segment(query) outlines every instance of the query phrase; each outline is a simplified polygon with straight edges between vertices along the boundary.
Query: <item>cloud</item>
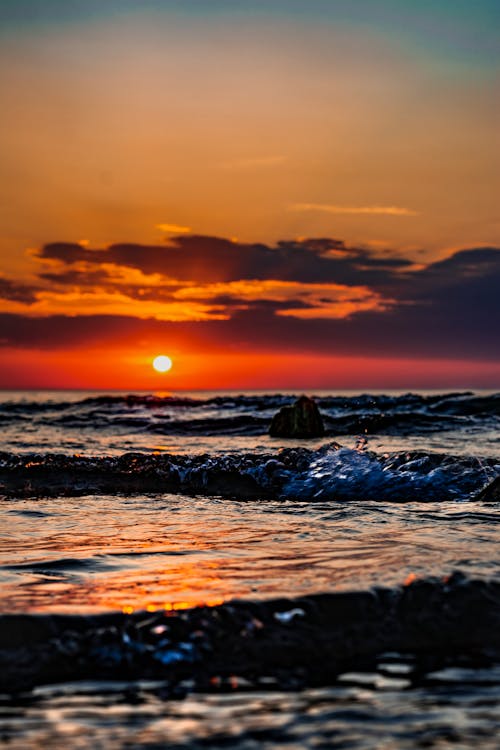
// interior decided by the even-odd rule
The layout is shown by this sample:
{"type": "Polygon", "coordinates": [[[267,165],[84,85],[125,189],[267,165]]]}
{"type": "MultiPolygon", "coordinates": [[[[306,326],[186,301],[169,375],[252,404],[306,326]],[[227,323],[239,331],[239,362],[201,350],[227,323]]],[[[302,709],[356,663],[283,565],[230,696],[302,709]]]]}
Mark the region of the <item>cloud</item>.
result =
{"type": "Polygon", "coordinates": [[[36,301],[36,287],[30,286],[7,279],[3,277],[0,277],[0,299],[8,300],[26,305],[30,305],[36,301]]]}
{"type": "Polygon", "coordinates": [[[205,350],[313,352],[328,355],[452,358],[491,361],[500,360],[499,322],[500,249],[492,247],[468,248],[431,263],[415,266],[410,259],[384,255],[368,249],[347,246],[339,240],[324,238],[277,242],[275,246],[236,243],[220,238],[182,236],[166,246],[115,245],[99,251],[64,243],[47,244],[39,254],[38,286],[5,279],[0,284],[0,321],[3,346],[76,347],[91,341],[109,342],[157,339],[161,336],[205,350]]]}
{"type": "MultiPolygon", "coordinates": [[[[189,302],[192,306],[192,319],[228,317],[231,310],[264,302],[280,302],[280,314],[296,317],[318,317],[333,318],[351,315],[366,309],[384,309],[393,303],[384,288],[391,276],[396,275],[411,263],[407,259],[376,254],[373,250],[346,246],[341,240],[327,238],[280,241],[274,246],[240,243],[223,238],[191,235],[174,237],[167,245],[155,246],[121,244],[102,249],[85,248],[76,243],[52,243],[43,247],[37,256],[40,263],[50,267],[37,274],[41,282],[50,282],[50,290],[42,287],[37,296],[39,304],[32,309],[31,314],[47,314],[51,303],[58,312],[66,312],[64,291],[73,293],[66,301],[79,311],[77,295],[81,295],[82,306],[89,307],[93,291],[97,313],[116,305],[114,312],[122,313],[125,295],[134,301],[130,312],[141,317],[153,316],[170,320],[189,319],[189,302]],[[212,301],[213,296],[228,299],[227,312],[212,301]],[[155,300],[159,303],[156,312],[153,304],[155,300]]],[[[0,309],[13,312],[19,309],[4,304],[0,309]]]]}
{"type": "Polygon", "coordinates": [[[260,306],[265,303],[280,303],[275,309],[277,314],[287,316],[302,318],[343,318],[364,310],[385,310],[390,304],[390,300],[384,300],[380,295],[366,287],[335,284],[309,284],[285,281],[267,280],[251,280],[181,288],[174,295],[177,299],[196,300],[200,299],[213,300],[224,300],[227,305],[237,309],[248,309],[256,303],[260,306]]]}
{"type": "Polygon", "coordinates": [[[345,317],[367,309],[385,309],[393,302],[376,291],[365,286],[334,283],[302,282],[274,279],[252,279],[224,282],[178,282],[163,277],[159,274],[146,275],[138,270],[107,264],[95,269],[86,262],[78,262],[66,270],[39,273],[39,279],[48,284],[30,288],[30,297],[25,296],[25,288],[11,283],[6,294],[2,297],[0,284],[0,310],[4,312],[22,312],[25,305],[29,303],[29,309],[26,313],[33,317],[54,314],[85,314],[91,311],[95,313],[131,314],[137,317],[176,321],[182,320],[227,319],[235,309],[247,309],[267,303],[274,304],[278,314],[296,317],[321,318],[345,317]]]}
{"type": "Polygon", "coordinates": [[[180,225],[165,223],[162,223],[155,225],[155,228],[167,233],[178,234],[183,234],[191,232],[191,228],[180,225]]]}
{"type": "MultiPolygon", "coordinates": [[[[483,308],[480,303],[472,307],[458,305],[456,299],[450,301],[437,293],[433,303],[405,304],[384,310],[368,310],[343,318],[315,318],[282,316],[279,312],[287,302],[257,302],[232,310],[229,318],[192,321],[169,321],[110,314],[62,315],[29,318],[25,315],[0,313],[1,345],[11,348],[68,349],[90,346],[115,347],[156,346],[159,340],[168,340],[171,346],[184,351],[188,341],[189,351],[247,353],[256,352],[277,354],[292,352],[336,357],[357,356],[381,358],[436,359],[454,359],[484,362],[500,362],[500,344],[498,334],[498,301],[495,314],[488,304],[483,308]]],[[[217,299],[212,301],[225,304],[231,300],[217,299]]]]}
{"type": "Polygon", "coordinates": [[[257,279],[267,279],[308,283],[330,283],[374,286],[387,280],[387,276],[411,265],[412,261],[402,257],[377,254],[373,250],[347,246],[340,240],[328,238],[281,241],[274,245],[238,243],[224,238],[196,235],[174,237],[168,244],[159,246],[128,244],[116,244],[104,249],[89,249],[73,243],[50,243],[41,249],[38,256],[41,261],[56,261],[64,267],[85,263],[88,268],[110,264],[119,267],[137,270],[144,274],[159,274],[168,279],[184,283],[215,283],[257,279]]]}
{"type": "Polygon", "coordinates": [[[362,206],[346,206],[330,204],[304,203],[298,203],[290,206],[288,210],[302,212],[320,212],[341,215],[375,215],[398,216],[418,216],[419,212],[407,208],[396,206],[382,206],[378,205],[362,206]]]}
{"type": "Polygon", "coordinates": [[[138,318],[171,321],[192,321],[226,319],[230,316],[225,306],[198,302],[194,300],[179,301],[171,298],[163,299],[161,292],[141,294],[133,290],[128,293],[122,291],[108,292],[93,291],[89,292],[52,292],[41,290],[37,293],[35,302],[31,303],[28,309],[17,301],[0,302],[0,312],[22,312],[31,318],[38,317],[46,317],[57,314],[73,315],[101,314],[133,316],[138,318]]]}
{"type": "Polygon", "coordinates": [[[229,316],[222,305],[213,303],[208,297],[197,299],[176,298],[176,292],[183,287],[156,274],[145,276],[138,270],[118,267],[108,264],[95,269],[85,263],[78,263],[74,267],[58,272],[43,272],[39,274],[40,283],[29,287],[15,282],[0,279],[0,311],[26,314],[32,318],[50,316],[56,314],[76,315],[95,314],[131,315],[141,318],[154,318],[173,321],[197,321],[205,319],[224,319],[229,316]]]}

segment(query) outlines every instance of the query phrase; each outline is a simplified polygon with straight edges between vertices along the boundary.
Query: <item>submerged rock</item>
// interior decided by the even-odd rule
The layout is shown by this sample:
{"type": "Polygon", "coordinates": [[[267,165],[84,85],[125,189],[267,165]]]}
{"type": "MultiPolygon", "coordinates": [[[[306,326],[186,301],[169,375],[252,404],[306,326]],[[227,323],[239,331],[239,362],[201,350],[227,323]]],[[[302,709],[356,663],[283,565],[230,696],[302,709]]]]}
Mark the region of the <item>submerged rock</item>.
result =
{"type": "Polygon", "coordinates": [[[269,430],[270,436],[274,437],[297,438],[307,438],[320,437],[324,435],[324,426],[322,418],[316,403],[310,398],[306,396],[302,396],[292,405],[288,405],[281,408],[273,417],[269,430]]]}

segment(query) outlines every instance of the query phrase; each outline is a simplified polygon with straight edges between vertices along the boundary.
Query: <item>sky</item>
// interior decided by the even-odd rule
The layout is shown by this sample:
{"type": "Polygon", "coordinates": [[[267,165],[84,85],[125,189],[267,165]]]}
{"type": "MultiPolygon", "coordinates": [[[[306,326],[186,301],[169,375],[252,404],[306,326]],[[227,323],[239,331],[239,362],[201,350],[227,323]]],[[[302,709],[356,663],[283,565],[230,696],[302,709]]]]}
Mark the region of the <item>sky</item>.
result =
{"type": "Polygon", "coordinates": [[[0,388],[239,389],[497,388],[500,383],[500,290],[499,141],[500,4],[493,0],[249,0],[0,0],[0,388]],[[174,365],[168,373],[156,373],[150,363],[159,353],[170,356],[174,365]]]}

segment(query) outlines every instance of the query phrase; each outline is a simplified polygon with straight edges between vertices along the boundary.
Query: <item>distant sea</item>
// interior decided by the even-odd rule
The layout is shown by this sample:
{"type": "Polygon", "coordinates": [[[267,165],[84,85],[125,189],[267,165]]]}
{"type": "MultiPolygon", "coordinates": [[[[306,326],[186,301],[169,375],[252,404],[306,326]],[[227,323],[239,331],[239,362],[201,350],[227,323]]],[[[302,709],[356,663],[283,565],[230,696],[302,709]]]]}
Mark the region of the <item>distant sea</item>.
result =
{"type": "Polygon", "coordinates": [[[500,636],[499,503],[480,494],[500,473],[500,393],[480,391],[442,392],[311,393],[324,419],[325,437],[308,440],[272,439],[267,433],[272,416],[301,393],[201,392],[158,394],[139,392],[1,391],[0,497],[1,501],[0,595],[1,734],[10,747],[204,747],[388,747],[497,745],[500,636]]]}

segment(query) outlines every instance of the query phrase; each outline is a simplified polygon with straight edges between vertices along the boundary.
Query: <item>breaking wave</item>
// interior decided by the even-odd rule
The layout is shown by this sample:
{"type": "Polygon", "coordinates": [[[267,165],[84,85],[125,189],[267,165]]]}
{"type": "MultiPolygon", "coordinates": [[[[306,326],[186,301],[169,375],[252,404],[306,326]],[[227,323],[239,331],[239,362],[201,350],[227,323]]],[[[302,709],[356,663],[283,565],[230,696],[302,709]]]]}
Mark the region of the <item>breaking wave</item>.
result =
{"type": "Polygon", "coordinates": [[[352,449],[331,443],[317,450],[302,448],[285,448],[275,453],[261,454],[183,455],[128,453],[118,456],[96,457],[56,454],[0,454],[0,492],[8,496],[35,496],[82,495],[92,493],[130,494],[141,493],[176,493],[214,495],[237,499],[328,500],[343,501],[366,500],[404,502],[446,501],[472,499],[500,473],[499,460],[412,451],[379,454],[359,448],[352,449]]]}

